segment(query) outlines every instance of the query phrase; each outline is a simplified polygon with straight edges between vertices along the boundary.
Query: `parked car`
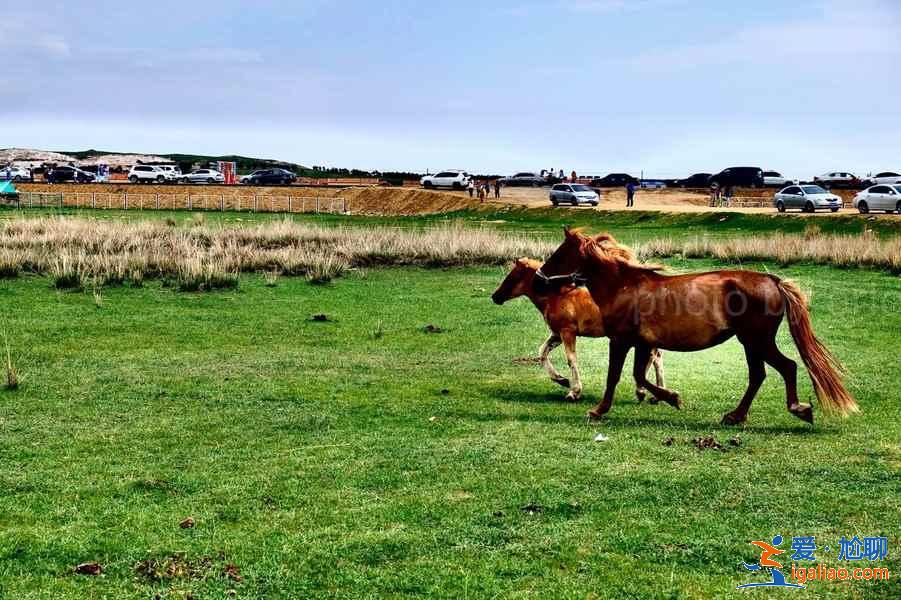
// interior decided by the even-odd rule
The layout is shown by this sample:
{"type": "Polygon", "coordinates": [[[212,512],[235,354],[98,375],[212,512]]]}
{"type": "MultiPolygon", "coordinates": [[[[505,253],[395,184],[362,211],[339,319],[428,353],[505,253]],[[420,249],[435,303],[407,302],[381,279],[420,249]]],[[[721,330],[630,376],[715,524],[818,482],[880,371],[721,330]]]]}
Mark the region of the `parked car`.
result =
{"type": "Polygon", "coordinates": [[[901,213],[901,183],[893,185],[876,185],[859,192],[855,197],[853,201],[853,206],[858,209],[860,213],[866,214],[873,210],[883,210],[888,213],[896,212],[901,213]]]}
{"type": "Polygon", "coordinates": [[[166,178],[166,181],[172,182],[176,182],[182,179],[182,172],[178,166],[170,165],[161,165],[156,168],[161,170],[164,174],[166,178]]]}
{"type": "Polygon", "coordinates": [[[164,183],[167,178],[166,174],[160,167],[148,165],[135,165],[129,170],[128,179],[131,183],[148,183],[152,182],[159,183],[164,183]]]}
{"type": "Polygon", "coordinates": [[[621,173],[611,173],[601,178],[592,180],[590,186],[596,188],[624,187],[630,182],[636,185],[640,183],[638,179],[630,175],[621,173]]]}
{"type": "Polygon", "coordinates": [[[818,209],[828,209],[836,213],[842,206],[842,199],[838,196],[817,185],[792,185],[774,194],[774,205],[779,212],[784,212],[788,209],[798,208],[805,212],[813,212],[818,209]]]}
{"type": "Polygon", "coordinates": [[[764,186],[763,170],[757,167],[730,167],[710,177],[708,181],[709,186],[716,184],[719,188],[730,187],[750,187],[755,188],[764,186]]]}
{"type": "Polygon", "coordinates": [[[767,186],[782,188],[788,185],[798,183],[797,181],[788,179],[778,172],[774,171],[763,171],[763,177],[764,185],[767,186]]]}
{"type": "Polygon", "coordinates": [[[549,182],[547,178],[538,173],[530,172],[520,172],[512,176],[503,178],[502,180],[502,185],[507,186],[532,187],[540,187],[548,184],[549,182]]]}
{"type": "Polygon", "coordinates": [[[82,183],[89,183],[95,181],[95,175],[75,167],[69,166],[59,166],[52,169],[45,173],[45,180],[49,183],[61,183],[65,182],[82,183]]]}
{"type": "Polygon", "coordinates": [[[853,187],[861,184],[860,179],[852,173],[848,172],[830,172],[819,176],[815,176],[813,180],[815,184],[820,184],[827,187],[853,187]]]}
{"type": "Polygon", "coordinates": [[[666,183],[662,180],[640,179],[640,187],[643,189],[662,189],[666,187],[666,183]]]}
{"type": "Polygon", "coordinates": [[[30,181],[32,180],[32,174],[30,169],[23,167],[10,165],[0,170],[0,181],[5,181],[7,180],[15,182],[30,181]]]}
{"type": "Polygon", "coordinates": [[[274,168],[255,171],[249,175],[241,179],[242,183],[253,185],[288,185],[296,182],[296,175],[292,172],[279,168],[274,168]]]}
{"type": "Polygon", "coordinates": [[[686,178],[675,180],[674,182],[674,186],[684,188],[704,188],[708,187],[711,174],[707,173],[696,173],[686,178]]]}
{"type": "Polygon", "coordinates": [[[467,188],[472,177],[467,172],[460,170],[446,170],[433,175],[427,175],[421,178],[420,183],[425,189],[444,187],[458,190],[467,188]]]}
{"type": "Polygon", "coordinates": [[[865,181],[866,185],[887,184],[901,184],[901,174],[893,172],[881,172],[874,176],[868,177],[865,181]]]}
{"type": "Polygon", "coordinates": [[[599,202],[599,194],[588,186],[581,184],[561,184],[553,185],[549,193],[549,198],[554,207],[560,204],[570,204],[574,206],[581,204],[589,204],[593,206],[597,206],[599,202]]]}
{"type": "Polygon", "coordinates": [[[224,183],[224,176],[219,171],[212,169],[197,169],[182,177],[181,181],[185,183],[205,183],[209,184],[220,183],[224,183]]]}

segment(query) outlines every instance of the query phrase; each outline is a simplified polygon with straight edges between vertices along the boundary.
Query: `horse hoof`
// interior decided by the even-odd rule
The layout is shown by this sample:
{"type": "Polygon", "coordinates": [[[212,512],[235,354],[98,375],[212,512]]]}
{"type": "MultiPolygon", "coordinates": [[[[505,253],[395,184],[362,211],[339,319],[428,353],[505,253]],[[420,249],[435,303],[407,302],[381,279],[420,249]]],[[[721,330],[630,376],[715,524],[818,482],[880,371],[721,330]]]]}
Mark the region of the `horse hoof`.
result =
{"type": "Polygon", "coordinates": [[[739,425],[745,422],[746,418],[746,415],[740,415],[733,412],[729,412],[724,415],[721,421],[721,424],[726,425],[739,425]]]}
{"type": "Polygon", "coordinates": [[[808,405],[796,405],[798,406],[790,408],[790,412],[800,419],[812,425],[814,422],[813,417],[812,406],[808,405]]]}
{"type": "Polygon", "coordinates": [[[561,378],[557,379],[552,380],[559,385],[563,387],[568,388],[570,387],[570,383],[568,379],[566,378],[561,378]]]}
{"type": "Polygon", "coordinates": [[[586,412],[586,417],[589,422],[590,422],[598,420],[602,417],[602,414],[594,410],[590,410],[586,412]]]}
{"type": "Polygon", "coordinates": [[[576,403],[580,401],[580,394],[577,394],[572,391],[571,391],[565,396],[565,400],[569,402],[573,402],[576,403]]]}
{"type": "Polygon", "coordinates": [[[641,404],[647,399],[646,394],[643,390],[638,390],[637,389],[636,394],[637,404],[641,404]]]}
{"type": "Polygon", "coordinates": [[[666,400],[667,404],[668,404],[678,410],[682,410],[683,404],[680,396],[678,393],[674,393],[666,400]]]}

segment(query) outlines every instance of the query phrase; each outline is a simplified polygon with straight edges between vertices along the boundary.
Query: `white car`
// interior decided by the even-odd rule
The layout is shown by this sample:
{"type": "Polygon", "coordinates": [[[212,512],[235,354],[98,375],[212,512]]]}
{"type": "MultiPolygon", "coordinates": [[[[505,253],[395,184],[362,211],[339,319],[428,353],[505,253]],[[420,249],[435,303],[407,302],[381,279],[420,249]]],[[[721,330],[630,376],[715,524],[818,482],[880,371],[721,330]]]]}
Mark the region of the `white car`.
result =
{"type": "Polygon", "coordinates": [[[860,183],[860,179],[852,173],[848,172],[831,172],[814,177],[814,183],[821,184],[828,186],[852,186],[860,183]]]}
{"type": "Polygon", "coordinates": [[[178,182],[182,177],[181,169],[177,166],[171,165],[161,165],[156,168],[161,170],[165,175],[166,181],[173,182],[178,182]]]}
{"type": "Polygon", "coordinates": [[[466,188],[469,184],[471,177],[467,172],[460,170],[449,170],[440,172],[434,175],[427,175],[421,178],[420,182],[423,187],[428,189],[433,188],[443,187],[461,190],[466,188]]]}
{"type": "Polygon", "coordinates": [[[549,198],[554,207],[560,204],[570,204],[577,207],[580,204],[589,204],[593,206],[597,206],[599,201],[599,196],[597,192],[588,186],[580,184],[556,184],[551,189],[549,193],[549,198]]]}
{"type": "Polygon", "coordinates": [[[784,212],[790,208],[797,208],[805,212],[813,212],[818,209],[828,209],[835,213],[842,207],[842,199],[838,196],[829,192],[818,185],[794,185],[785,188],[774,195],[774,205],[779,212],[784,212]]]}
{"type": "Polygon", "coordinates": [[[873,210],[883,210],[888,213],[896,212],[901,213],[901,183],[893,185],[876,185],[860,192],[855,197],[853,203],[854,207],[858,209],[860,213],[866,214],[873,210]]]}
{"type": "Polygon", "coordinates": [[[786,178],[781,173],[774,171],[764,171],[763,174],[764,186],[771,186],[780,188],[796,183],[797,181],[786,178]]]}
{"type": "Polygon", "coordinates": [[[181,181],[185,183],[205,183],[209,184],[220,183],[224,183],[224,177],[221,173],[214,169],[197,169],[186,175],[182,176],[181,181]]]}
{"type": "Polygon", "coordinates": [[[16,182],[29,181],[33,178],[30,169],[23,167],[10,165],[4,168],[0,169],[0,181],[4,181],[7,180],[16,182]]]}
{"type": "Polygon", "coordinates": [[[151,182],[158,183],[164,183],[166,180],[166,174],[159,167],[148,165],[135,165],[129,170],[128,179],[131,183],[147,183],[151,182]]]}
{"type": "Polygon", "coordinates": [[[874,176],[868,177],[866,181],[869,185],[884,184],[901,184],[901,175],[894,172],[882,172],[874,176]]]}

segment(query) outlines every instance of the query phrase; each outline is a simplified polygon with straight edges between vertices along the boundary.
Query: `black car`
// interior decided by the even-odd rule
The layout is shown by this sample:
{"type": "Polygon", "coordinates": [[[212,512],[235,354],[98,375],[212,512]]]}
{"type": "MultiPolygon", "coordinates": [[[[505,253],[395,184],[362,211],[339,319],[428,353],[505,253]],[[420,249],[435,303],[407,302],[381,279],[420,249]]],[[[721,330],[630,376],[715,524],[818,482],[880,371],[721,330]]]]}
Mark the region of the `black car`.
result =
{"type": "Polygon", "coordinates": [[[56,167],[45,173],[44,177],[47,182],[52,183],[72,182],[77,183],[89,183],[95,181],[95,176],[78,168],[69,166],[56,167]]]}
{"type": "Polygon", "coordinates": [[[757,167],[731,167],[724,170],[717,174],[710,176],[707,184],[711,186],[715,184],[719,187],[764,187],[764,181],[763,170],[757,167]]]}
{"type": "Polygon", "coordinates": [[[289,171],[279,168],[269,169],[256,171],[241,181],[253,185],[288,185],[296,182],[296,175],[289,171]]]}
{"type": "Polygon", "coordinates": [[[594,179],[590,182],[591,187],[602,188],[623,187],[630,183],[632,183],[637,186],[641,183],[637,178],[630,175],[621,173],[612,173],[600,178],[594,179]]]}
{"type": "Polygon", "coordinates": [[[677,180],[676,180],[675,185],[676,187],[685,188],[707,188],[709,185],[709,180],[712,174],[706,173],[696,173],[686,178],[677,180]]]}

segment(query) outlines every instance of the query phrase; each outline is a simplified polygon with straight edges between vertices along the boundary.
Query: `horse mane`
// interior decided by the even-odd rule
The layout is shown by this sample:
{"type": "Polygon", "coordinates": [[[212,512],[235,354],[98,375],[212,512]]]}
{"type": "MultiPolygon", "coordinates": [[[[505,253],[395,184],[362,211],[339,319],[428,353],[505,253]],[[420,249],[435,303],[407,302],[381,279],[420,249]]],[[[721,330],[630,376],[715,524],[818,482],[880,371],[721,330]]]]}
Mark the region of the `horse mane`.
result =
{"type": "Polygon", "coordinates": [[[620,244],[612,235],[605,233],[592,237],[586,236],[577,230],[575,231],[583,241],[582,249],[585,256],[591,256],[603,262],[616,265],[627,270],[642,272],[659,272],[665,269],[665,265],[643,263],[639,262],[633,252],[627,247],[620,244]]]}

